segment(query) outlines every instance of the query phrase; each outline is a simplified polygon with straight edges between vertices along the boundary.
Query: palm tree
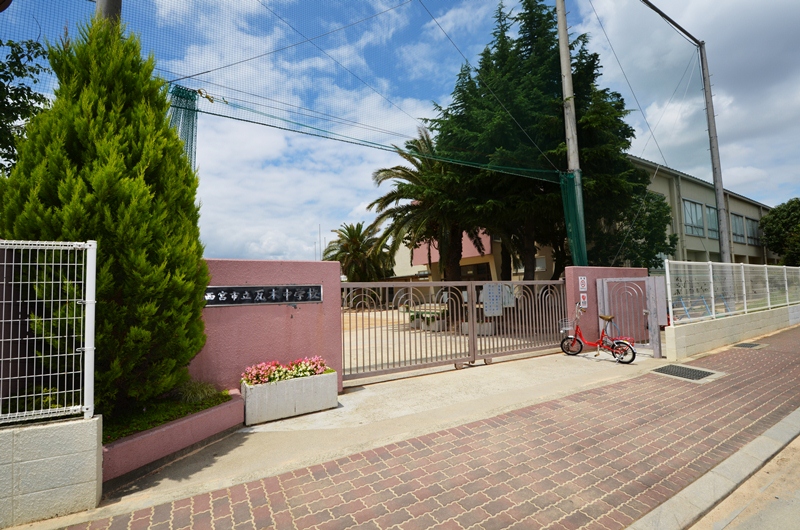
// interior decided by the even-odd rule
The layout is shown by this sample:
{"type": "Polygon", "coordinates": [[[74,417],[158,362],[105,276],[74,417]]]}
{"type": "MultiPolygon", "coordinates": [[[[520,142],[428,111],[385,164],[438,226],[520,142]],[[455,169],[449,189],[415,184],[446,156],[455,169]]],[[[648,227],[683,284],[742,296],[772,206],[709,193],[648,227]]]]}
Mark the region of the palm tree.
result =
{"type": "Polygon", "coordinates": [[[383,241],[392,241],[391,250],[393,254],[402,243],[413,249],[425,243],[437,247],[440,255],[440,267],[443,267],[445,279],[452,281],[461,280],[460,263],[462,252],[462,235],[465,229],[478,248],[482,250],[477,229],[466,222],[469,201],[465,198],[464,187],[458,168],[437,156],[434,140],[426,129],[419,128],[419,137],[407,142],[404,150],[395,146],[397,154],[408,164],[376,170],[373,174],[373,179],[377,186],[392,180],[392,189],[371,203],[368,208],[375,209],[378,214],[372,226],[376,228],[388,221],[383,233],[383,241]]]}
{"type": "Polygon", "coordinates": [[[343,223],[341,227],[335,231],[338,238],[330,242],[324,251],[323,260],[330,261],[340,261],[342,273],[349,281],[358,282],[376,281],[391,276],[394,265],[394,254],[389,252],[389,248],[384,239],[378,236],[378,231],[374,226],[365,227],[364,223],[360,222],[354,225],[343,223]]]}

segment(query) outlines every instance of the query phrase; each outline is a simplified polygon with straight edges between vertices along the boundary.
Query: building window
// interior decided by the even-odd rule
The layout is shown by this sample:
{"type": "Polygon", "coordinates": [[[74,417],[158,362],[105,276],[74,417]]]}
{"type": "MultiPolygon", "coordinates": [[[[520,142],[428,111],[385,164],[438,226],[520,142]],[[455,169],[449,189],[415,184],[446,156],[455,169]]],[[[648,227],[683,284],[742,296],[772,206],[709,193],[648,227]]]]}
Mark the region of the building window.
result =
{"type": "Polygon", "coordinates": [[[687,235],[702,236],[704,235],[704,229],[702,209],[702,205],[698,203],[684,199],[684,217],[685,231],[687,235]]]}
{"type": "Polygon", "coordinates": [[[538,272],[542,272],[546,271],[546,258],[544,257],[537,257],[536,260],[536,269],[534,269],[538,272]]]}
{"type": "Polygon", "coordinates": [[[747,243],[751,245],[759,246],[761,245],[759,227],[759,222],[756,220],[747,218],[745,219],[747,234],[747,243]]]}
{"type": "Polygon", "coordinates": [[[735,214],[731,214],[731,221],[732,227],[731,227],[733,239],[734,243],[746,243],[744,219],[743,216],[735,214]]]}
{"type": "Polygon", "coordinates": [[[708,237],[711,239],[719,239],[719,226],[717,210],[716,208],[710,206],[706,206],[706,214],[708,226],[708,237]]]}

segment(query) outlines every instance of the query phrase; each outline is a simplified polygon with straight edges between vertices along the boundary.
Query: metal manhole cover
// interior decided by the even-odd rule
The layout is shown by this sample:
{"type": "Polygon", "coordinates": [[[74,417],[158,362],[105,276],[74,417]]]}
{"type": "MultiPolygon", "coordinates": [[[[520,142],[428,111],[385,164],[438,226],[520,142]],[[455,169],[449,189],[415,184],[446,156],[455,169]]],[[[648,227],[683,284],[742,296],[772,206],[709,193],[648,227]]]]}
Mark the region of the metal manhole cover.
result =
{"type": "Polygon", "coordinates": [[[756,348],[762,345],[755,343],[738,343],[740,344],[735,344],[734,347],[743,348],[756,348]]]}
{"type": "Polygon", "coordinates": [[[712,375],[715,373],[679,365],[667,365],[652,371],[659,373],[696,381],[712,375]]]}

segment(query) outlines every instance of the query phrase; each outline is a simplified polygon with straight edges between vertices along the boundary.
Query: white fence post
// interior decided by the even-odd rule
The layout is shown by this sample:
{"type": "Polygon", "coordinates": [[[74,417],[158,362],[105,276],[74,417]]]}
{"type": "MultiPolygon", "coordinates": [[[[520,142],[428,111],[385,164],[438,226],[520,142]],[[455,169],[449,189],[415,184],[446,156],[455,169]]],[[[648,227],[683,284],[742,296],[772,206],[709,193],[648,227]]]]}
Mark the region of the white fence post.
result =
{"type": "Polygon", "coordinates": [[[765,264],[764,269],[765,271],[766,289],[768,305],[768,309],[771,309],[771,297],[769,285],[768,267],[765,264]]]}
{"type": "Polygon", "coordinates": [[[783,267],[784,279],[784,281],[786,293],[786,302],[787,306],[788,306],[790,302],[789,297],[789,289],[787,271],[785,264],[783,267]]]}
{"type": "Polygon", "coordinates": [[[674,320],[673,303],[671,283],[670,264],[670,260],[666,259],[665,262],[665,266],[666,286],[668,306],[669,318],[669,325],[674,327],[674,320]]]}
{"type": "Polygon", "coordinates": [[[744,313],[747,314],[747,301],[746,284],[745,269],[744,264],[740,264],[742,276],[742,288],[744,308],[744,313]]]}
{"type": "Polygon", "coordinates": [[[711,291],[711,315],[714,320],[716,318],[715,301],[714,283],[713,268],[712,262],[709,261],[708,264],[710,283],[711,291]]]}
{"type": "Polygon", "coordinates": [[[96,290],[96,276],[97,242],[91,239],[86,246],[86,267],[84,272],[85,286],[85,318],[84,325],[85,329],[84,346],[84,403],[83,408],[84,418],[89,419],[93,417],[94,411],[94,376],[95,354],[95,330],[96,290]]]}

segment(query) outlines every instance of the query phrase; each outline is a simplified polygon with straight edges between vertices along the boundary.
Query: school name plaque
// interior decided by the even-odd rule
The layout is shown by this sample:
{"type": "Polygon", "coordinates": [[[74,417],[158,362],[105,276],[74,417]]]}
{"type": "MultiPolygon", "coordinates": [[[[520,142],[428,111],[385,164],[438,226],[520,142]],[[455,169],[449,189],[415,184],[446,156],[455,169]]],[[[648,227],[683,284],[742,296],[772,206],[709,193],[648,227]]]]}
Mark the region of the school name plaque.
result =
{"type": "Polygon", "coordinates": [[[283,304],[322,303],[322,285],[290,285],[286,286],[208,286],[204,297],[207,307],[226,306],[283,304]]]}

